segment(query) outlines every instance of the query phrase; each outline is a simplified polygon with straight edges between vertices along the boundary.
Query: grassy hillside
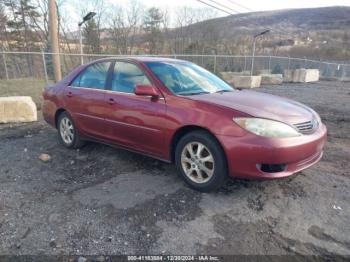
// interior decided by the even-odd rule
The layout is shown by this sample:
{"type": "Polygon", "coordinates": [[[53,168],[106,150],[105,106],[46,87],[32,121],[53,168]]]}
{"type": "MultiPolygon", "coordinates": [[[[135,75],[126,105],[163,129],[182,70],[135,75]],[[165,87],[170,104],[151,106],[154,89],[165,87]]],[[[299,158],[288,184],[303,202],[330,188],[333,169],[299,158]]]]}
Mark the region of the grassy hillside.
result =
{"type": "MultiPolygon", "coordinates": [[[[217,38],[221,43],[221,51],[219,46],[219,52],[246,53],[251,51],[252,36],[258,32],[267,29],[271,29],[271,33],[265,36],[258,41],[258,53],[281,55],[303,56],[326,59],[350,59],[350,7],[339,6],[331,7],[300,9],[291,9],[240,14],[208,20],[188,26],[188,30],[182,29],[182,32],[188,32],[187,38],[201,38],[213,46],[217,38]]],[[[181,29],[175,29],[171,32],[173,36],[179,35],[181,29]]]]}
{"type": "Polygon", "coordinates": [[[282,33],[282,29],[284,33],[299,32],[306,32],[310,30],[349,30],[350,24],[350,7],[340,6],[335,6],[333,7],[299,9],[291,9],[272,11],[256,12],[240,14],[208,20],[195,24],[193,28],[199,28],[205,25],[210,25],[219,28],[222,36],[234,36],[234,33],[238,31],[249,34],[258,30],[268,28],[282,33]]]}

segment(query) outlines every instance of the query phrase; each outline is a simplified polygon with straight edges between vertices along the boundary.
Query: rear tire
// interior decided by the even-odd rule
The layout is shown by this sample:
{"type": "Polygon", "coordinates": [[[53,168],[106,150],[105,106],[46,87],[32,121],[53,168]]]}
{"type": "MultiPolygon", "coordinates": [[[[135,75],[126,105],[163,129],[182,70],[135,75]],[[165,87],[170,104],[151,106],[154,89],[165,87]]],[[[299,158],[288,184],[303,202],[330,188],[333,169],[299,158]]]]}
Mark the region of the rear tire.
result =
{"type": "Polygon", "coordinates": [[[57,124],[58,135],[60,143],[66,147],[69,148],[79,148],[85,145],[85,141],[81,140],[81,139],[76,128],[72,119],[68,113],[66,112],[62,112],[59,116],[57,124]]]}
{"type": "Polygon", "coordinates": [[[203,192],[213,191],[221,187],[227,178],[227,164],[225,155],[219,143],[212,135],[205,131],[194,131],[183,136],[177,144],[175,154],[175,163],[178,170],[187,184],[194,189],[203,192]]]}

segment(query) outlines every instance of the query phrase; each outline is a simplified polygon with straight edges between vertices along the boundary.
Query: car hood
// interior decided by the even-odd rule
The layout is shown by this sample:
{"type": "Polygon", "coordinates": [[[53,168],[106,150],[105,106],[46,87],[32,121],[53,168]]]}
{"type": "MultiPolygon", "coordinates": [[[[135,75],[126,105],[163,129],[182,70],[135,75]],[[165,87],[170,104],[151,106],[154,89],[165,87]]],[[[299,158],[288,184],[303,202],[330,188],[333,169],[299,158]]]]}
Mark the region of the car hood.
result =
{"type": "Polygon", "coordinates": [[[213,94],[196,95],[189,97],[191,99],[218,105],[233,109],[255,117],[275,120],[291,124],[295,124],[310,121],[313,117],[313,111],[305,105],[289,99],[249,90],[236,90],[232,92],[211,93],[213,94]]]}

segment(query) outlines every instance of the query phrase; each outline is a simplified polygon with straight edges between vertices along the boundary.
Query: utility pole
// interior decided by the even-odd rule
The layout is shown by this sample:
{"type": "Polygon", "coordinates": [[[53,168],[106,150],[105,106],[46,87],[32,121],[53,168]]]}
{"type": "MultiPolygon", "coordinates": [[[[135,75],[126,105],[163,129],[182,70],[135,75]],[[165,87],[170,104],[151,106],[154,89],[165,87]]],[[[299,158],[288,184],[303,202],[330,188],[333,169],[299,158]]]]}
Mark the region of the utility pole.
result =
{"type": "Polygon", "coordinates": [[[52,51],[52,55],[54,74],[54,78],[55,82],[56,82],[60,81],[62,77],[61,73],[61,69],[59,53],[59,42],[57,28],[58,28],[57,17],[57,12],[56,1],[54,0],[48,0],[49,14],[49,32],[52,51]]]}
{"type": "Polygon", "coordinates": [[[82,31],[81,26],[83,25],[79,23],[79,41],[80,51],[80,55],[81,65],[85,64],[84,63],[83,52],[83,42],[82,35],[82,31]]]}

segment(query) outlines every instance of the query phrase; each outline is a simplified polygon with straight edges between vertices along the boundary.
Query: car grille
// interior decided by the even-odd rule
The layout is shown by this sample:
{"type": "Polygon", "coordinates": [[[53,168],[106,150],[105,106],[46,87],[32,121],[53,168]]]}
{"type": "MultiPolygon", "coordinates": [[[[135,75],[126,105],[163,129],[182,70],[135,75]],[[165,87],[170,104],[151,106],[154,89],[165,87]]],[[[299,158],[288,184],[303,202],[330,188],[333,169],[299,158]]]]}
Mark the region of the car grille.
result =
{"type": "Polygon", "coordinates": [[[309,134],[313,132],[317,127],[318,125],[317,121],[313,119],[313,120],[296,124],[294,125],[299,132],[303,134],[309,134]]]}

